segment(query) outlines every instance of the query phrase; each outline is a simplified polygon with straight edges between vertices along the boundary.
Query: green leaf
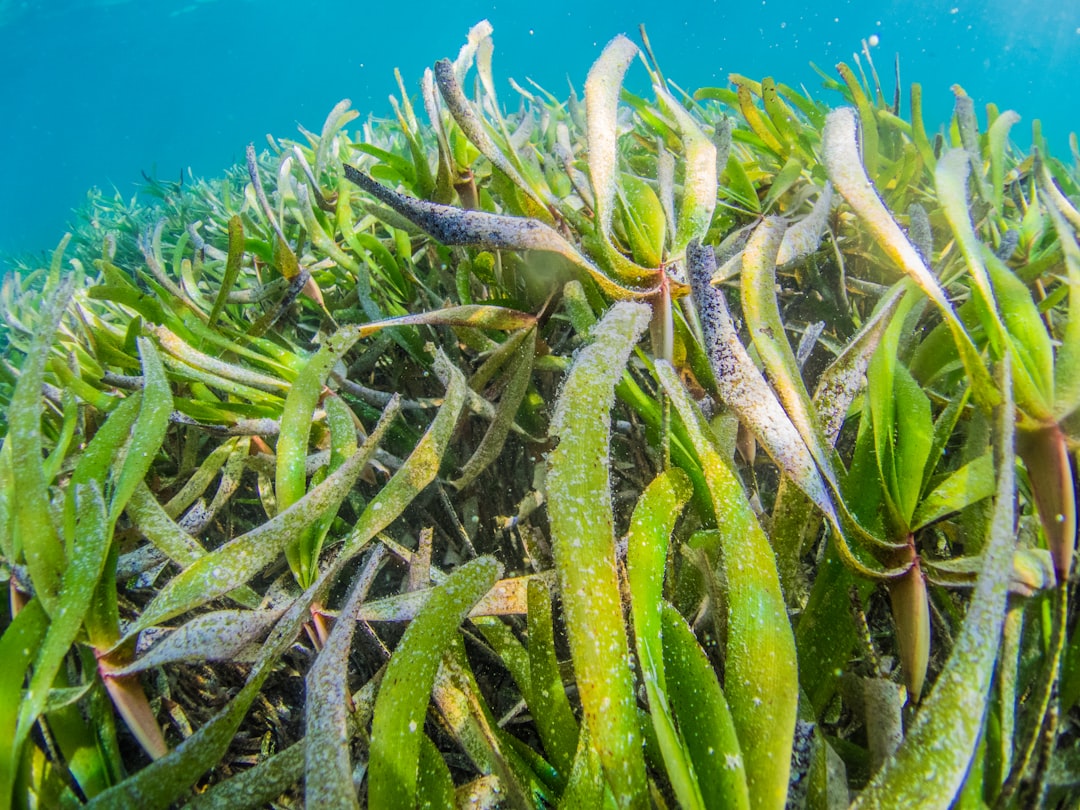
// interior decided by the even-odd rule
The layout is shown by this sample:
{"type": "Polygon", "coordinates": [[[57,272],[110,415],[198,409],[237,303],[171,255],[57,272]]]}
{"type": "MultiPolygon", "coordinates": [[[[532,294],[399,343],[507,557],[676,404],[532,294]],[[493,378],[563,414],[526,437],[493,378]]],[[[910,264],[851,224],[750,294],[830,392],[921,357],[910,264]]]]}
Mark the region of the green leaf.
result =
{"type": "Polygon", "coordinates": [[[486,305],[463,305],[410,315],[364,324],[359,327],[361,337],[367,337],[384,328],[426,324],[465,327],[477,329],[493,329],[509,331],[528,328],[535,325],[536,320],[535,316],[505,307],[486,305]]]}
{"type": "Polygon", "coordinates": [[[803,167],[800,161],[794,157],[790,157],[773,178],[768,192],[763,203],[765,210],[770,209],[781,196],[789,190],[801,177],[803,167]]]}
{"type": "Polygon", "coordinates": [[[10,442],[5,442],[0,448],[0,555],[10,560],[15,559],[14,536],[14,501],[16,495],[12,472],[10,442]]]}
{"type": "Polygon", "coordinates": [[[50,689],[63,661],[81,628],[105,565],[111,534],[102,494],[96,482],[80,486],[75,495],[76,507],[79,516],[71,560],[65,571],[59,606],[52,616],[48,630],[38,651],[27,695],[20,708],[13,749],[17,756],[39,716],[45,709],[50,689]]]}
{"type": "Polygon", "coordinates": [[[471,608],[491,587],[500,575],[501,566],[491,557],[483,557],[459,567],[434,593],[406,631],[390,660],[380,688],[373,716],[368,778],[368,801],[372,807],[411,808],[416,807],[424,720],[440,659],[471,608]]]}
{"type": "Polygon", "coordinates": [[[721,189],[721,193],[734,199],[741,207],[754,214],[761,213],[761,203],[758,197],[757,192],[746,170],[736,154],[733,152],[729,154],[726,166],[725,175],[727,182],[721,189]]]}
{"type": "Polygon", "coordinates": [[[755,95],[760,96],[760,85],[734,75],[730,78],[736,83],[738,107],[751,131],[756,135],[760,145],[783,160],[789,151],[786,145],[781,141],[773,123],[763,115],[756,105],[754,99],[755,95]]]}
{"type": "Polygon", "coordinates": [[[741,281],[744,312],[752,339],[783,409],[819,468],[826,476],[832,478],[829,450],[814,408],[801,376],[799,365],[787,339],[776,295],[776,256],[785,234],[785,226],[781,218],[769,217],[756,227],[744,251],[741,281]]]}
{"type": "Polygon", "coordinates": [[[343,544],[341,556],[352,557],[373,537],[397,518],[405,509],[436,477],[454,432],[469,390],[464,377],[440,350],[436,355],[435,370],[443,378],[450,377],[443,404],[428,430],[422,437],[406,461],[369,503],[343,544]]]}
{"type": "Polygon", "coordinates": [[[43,463],[45,481],[53,482],[67,457],[67,452],[74,436],[79,414],[78,402],[74,394],[69,390],[65,390],[62,395],[63,420],[60,431],[46,461],[43,463]]]}
{"type": "Polygon", "coordinates": [[[849,66],[844,63],[839,63],[836,67],[849,91],[858,111],[862,147],[861,151],[862,161],[866,174],[871,177],[876,177],[879,157],[879,136],[874,108],[849,66]]]}
{"type": "Polygon", "coordinates": [[[872,779],[853,805],[854,809],[915,807],[946,810],[960,789],[977,745],[989,698],[989,691],[1003,626],[1014,545],[1014,416],[1007,357],[1004,361],[1000,388],[1005,398],[996,413],[995,455],[997,462],[997,480],[994,510],[979,580],[951,654],[930,695],[923,702],[901,746],[872,779]]]}
{"type": "Polygon", "coordinates": [[[135,807],[147,810],[170,807],[204,773],[219,763],[234,739],[241,722],[282,654],[291,645],[303,622],[311,617],[309,611],[314,600],[321,597],[347,560],[338,558],[314,585],[294,600],[265,643],[244,685],[231,701],[178,747],[117,785],[95,797],[87,806],[93,810],[110,810],[117,807],[135,807]]]}
{"type": "MultiPolygon", "coordinates": [[[[176,523],[159,503],[145,482],[141,482],[134,490],[127,504],[126,513],[139,532],[156,548],[182,567],[187,567],[207,553],[199,542],[176,523]]],[[[246,585],[230,592],[229,597],[239,604],[252,609],[257,608],[263,599],[246,585]]]]}
{"type": "MultiPolygon", "coordinates": [[[[359,325],[340,328],[307,363],[289,390],[282,414],[281,430],[276,451],[276,483],[275,490],[279,510],[286,510],[302,498],[307,488],[306,463],[313,412],[320,398],[327,378],[333,368],[362,335],[359,325]]],[[[317,539],[312,531],[305,531],[290,540],[286,552],[290,567],[302,588],[310,585],[317,573],[317,539]]]]}
{"type": "Polygon", "coordinates": [[[289,380],[265,374],[231,363],[226,362],[196,349],[183,338],[164,327],[155,327],[150,329],[167,355],[166,359],[174,367],[180,366],[172,358],[178,359],[183,365],[202,375],[207,379],[229,381],[237,392],[253,392],[255,401],[268,398],[260,395],[260,391],[278,395],[289,388],[289,380]]]}
{"type": "MultiPolygon", "coordinates": [[[[750,430],[782,471],[826,517],[840,539],[838,547],[847,563],[868,577],[894,576],[901,571],[885,570],[871,558],[855,556],[847,541],[847,534],[852,533],[862,541],[889,549],[890,545],[871,536],[850,519],[841,499],[839,512],[830,491],[836,488],[831,475],[823,476],[807,442],[758,369],[739,339],[722,293],[710,284],[715,269],[713,250],[694,243],[688,247],[688,274],[704,337],[704,346],[715,374],[720,397],[750,430]]],[[[785,383],[782,337],[768,336],[769,326],[765,322],[768,297],[761,293],[767,269],[772,272],[781,236],[774,223],[755,231],[752,250],[747,251],[751,294],[747,299],[747,309],[759,324],[753,331],[762,333],[770,340],[764,346],[781,389],[797,414],[800,407],[805,415],[810,444],[820,447],[821,441],[814,438],[812,406],[799,406],[796,391],[802,384],[797,372],[791,384],[785,383]]],[[[775,310],[775,296],[771,292],[771,309],[775,310]]],[[[772,319],[779,323],[778,311],[773,312],[772,319]]],[[[827,450],[818,453],[827,462],[827,450]]],[[[830,470],[827,463],[821,469],[830,470]]]]}
{"type": "Polygon", "coordinates": [[[829,113],[822,136],[825,165],[832,183],[868,228],[886,254],[909,276],[914,280],[938,309],[946,323],[972,385],[976,400],[984,409],[995,405],[1001,398],[978,352],[939,284],[917,251],[903,233],[876,192],[860,162],[855,137],[855,118],[851,108],[841,108],[829,113]]]}
{"type": "Polygon", "coordinates": [[[476,450],[463,467],[459,476],[451,482],[458,490],[463,489],[494,462],[502,451],[506,439],[532,379],[532,373],[536,350],[536,329],[529,329],[523,338],[514,354],[508,382],[496,407],[495,415],[476,450]]]}
{"type": "Polygon", "coordinates": [[[235,285],[240,271],[244,245],[244,232],[242,219],[238,214],[232,216],[228,223],[228,250],[225,271],[220,287],[208,319],[209,326],[214,326],[227,300],[229,293],[235,285]]]}
{"type": "Polygon", "coordinates": [[[160,357],[152,342],[146,338],[139,338],[138,343],[143,363],[143,394],[130,442],[124,455],[119,474],[116,478],[109,504],[109,525],[113,527],[136,486],[145,478],[164,439],[169,422],[173,402],[171,392],[160,357]]]}
{"type": "Polygon", "coordinates": [[[677,467],[659,474],[644,491],[631,517],[627,551],[627,571],[637,655],[649,705],[650,715],[669,779],[681,806],[685,808],[699,808],[705,806],[685,744],[676,729],[667,696],[661,626],[664,574],[667,563],[669,539],[676,522],[693,491],[689,477],[677,467]]]}
{"type": "MultiPolygon", "coordinates": [[[[866,370],[903,297],[906,282],[899,282],[881,299],[870,317],[820,377],[812,401],[826,446],[830,448],[834,445],[847,416],[850,406],[865,384],[866,370]]],[[[801,561],[804,539],[807,533],[807,512],[811,504],[806,495],[785,477],[780,482],[772,515],[773,521],[770,537],[775,550],[782,583],[788,603],[802,607],[804,574],[801,561]]],[[[845,509],[857,515],[866,515],[849,502],[841,501],[845,509]]],[[[866,491],[868,483],[864,481],[859,491],[866,491]]]]}
{"type": "Polygon", "coordinates": [[[705,136],[698,124],[685,108],[679,103],[660,84],[653,84],[660,109],[677,124],[682,139],[685,156],[683,162],[684,174],[682,198],[680,202],[672,248],[673,255],[682,255],[691,240],[703,240],[711,224],[716,204],[718,182],[716,166],[717,153],[715,145],[705,136]]]}
{"type": "MultiPolygon", "coordinates": [[[[294,385],[286,402],[277,454],[278,485],[277,490],[279,509],[294,503],[303,493],[306,486],[306,462],[312,413],[322,392],[325,381],[334,366],[344,354],[363,334],[366,326],[344,327],[311,360],[294,385]]],[[[308,582],[314,579],[325,526],[313,524],[299,540],[294,540],[288,551],[290,563],[300,582],[308,582]]],[[[492,309],[479,307],[470,309],[492,309]]],[[[339,420],[339,427],[345,421],[339,420]]]]}
{"type": "Polygon", "coordinates": [[[597,748],[589,743],[587,729],[583,727],[574,761],[569,783],[562,795],[559,807],[568,810],[575,807],[584,810],[607,810],[613,803],[613,798],[604,780],[604,774],[597,748]]]}
{"type": "MultiPolygon", "coordinates": [[[[453,779],[448,767],[438,749],[425,734],[420,736],[419,769],[415,806],[423,808],[440,808],[455,806],[455,797],[453,779]]],[[[400,805],[404,807],[413,805],[400,805]]]]}
{"type": "Polygon", "coordinates": [[[813,402],[822,426],[822,431],[830,446],[835,443],[850,407],[863,385],[866,371],[887,329],[898,311],[906,289],[906,282],[898,282],[877,304],[871,316],[850,340],[843,350],[822,374],[814,393],[813,402]]]}
{"type": "Polygon", "coordinates": [[[668,679],[667,692],[694,767],[698,788],[707,808],[740,810],[752,806],[735,723],[710,661],[683,617],[669,604],[661,602],[663,627],[663,660],[668,679]]]}
{"type": "Polygon", "coordinates": [[[305,744],[302,740],[261,760],[252,767],[239,771],[233,776],[217,783],[203,792],[194,795],[184,805],[191,810],[259,810],[275,800],[299,781],[302,775],[305,755],[305,744]]]}
{"type": "Polygon", "coordinates": [[[244,584],[276,559],[290,541],[329,512],[337,509],[374,453],[397,410],[396,400],[386,410],[383,417],[359,451],[337,470],[290,507],[279,512],[270,520],[199,558],[166,584],[151,601],[129,631],[129,635],[178,615],[227,593],[244,584]]]}
{"type": "MultiPolygon", "coordinates": [[[[467,658],[462,639],[456,637],[443,657],[434,683],[433,697],[450,732],[481,773],[490,774],[497,779],[505,802],[514,807],[547,806],[554,804],[556,793],[541,780],[541,774],[554,782],[558,781],[550,766],[529,746],[520,742],[501,727],[483,695],[467,658]]],[[[488,619],[489,626],[502,623],[495,619],[488,619]]]]}
{"type": "Polygon", "coordinates": [[[922,486],[924,499],[933,480],[933,475],[944,455],[948,444],[953,435],[964,409],[968,406],[970,397],[970,388],[965,387],[958,396],[954,396],[939,413],[934,422],[934,435],[932,445],[923,474],[923,482],[922,486]]]}
{"type": "Polygon", "coordinates": [[[183,485],[162,508],[169,518],[177,518],[203,495],[236,450],[238,443],[238,439],[227,439],[205,456],[197,468],[183,485]]]}
{"type": "Polygon", "coordinates": [[[895,435],[894,472],[896,487],[896,500],[905,522],[909,524],[919,501],[924,471],[933,441],[933,424],[930,411],[930,401],[904,365],[896,365],[893,383],[893,396],[890,401],[895,408],[895,435]]]}
{"type": "Polygon", "coordinates": [[[79,486],[94,483],[99,486],[108,480],[111,470],[120,466],[117,456],[130,436],[141,409],[143,392],[139,391],[123,399],[99,428],[79,456],[70,482],[65,500],[64,530],[67,537],[74,537],[77,514],[74,497],[74,493],[79,486]]]}
{"type": "Polygon", "coordinates": [[[995,357],[1007,350],[1014,352],[1013,379],[1016,390],[1014,395],[1019,407],[1037,419],[1047,419],[1053,399],[1053,353],[1038,312],[1025,287],[986,246],[979,241],[971,221],[967,203],[966,182],[970,169],[969,153],[956,148],[939,159],[935,177],[938,193],[948,220],[964,256],[976,290],[973,301],[995,357]]]}
{"type": "MultiPolygon", "coordinates": [[[[811,454],[788,414],[770,388],[739,339],[722,293],[710,284],[715,268],[713,250],[696,244],[688,246],[688,273],[704,336],[704,346],[714,372],[721,398],[751,430],[780,468],[826,513],[834,512],[831,500],[811,454]]],[[[782,236],[774,227],[761,230],[762,240],[772,242],[771,253],[762,248],[762,253],[772,259],[782,236]]]]}
{"type": "Polygon", "coordinates": [[[355,150],[372,156],[392,167],[408,186],[412,186],[417,182],[416,169],[413,160],[402,155],[389,151],[368,143],[355,143],[351,145],[355,150]]]}
{"type": "Polygon", "coordinates": [[[38,323],[9,406],[7,418],[8,428],[6,443],[10,443],[12,479],[18,496],[14,501],[14,547],[24,558],[36,592],[47,612],[52,615],[57,608],[63,573],[66,564],[64,547],[54,522],[43,464],[43,449],[40,423],[43,405],[41,393],[46,363],[58,327],[73,293],[73,278],[69,277],[47,290],[38,323]]]}
{"type": "Polygon", "coordinates": [[[646,800],[645,773],[631,673],[628,666],[629,653],[616,568],[614,526],[608,465],[611,415],[615,387],[633,347],[649,323],[650,309],[642,304],[617,303],[591,331],[592,342],[578,354],[566,378],[552,418],[551,434],[559,443],[549,455],[546,485],[552,544],[561,588],[566,624],[586,729],[599,754],[604,771],[619,806],[637,806],[646,800]]]}
{"type": "MultiPolygon", "coordinates": [[[[478,628],[494,652],[498,655],[516,683],[527,705],[532,703],[533,697],[531,685],[529,653],[511,628],[497,616],[478,616],[475,609],[471,615],[473,625],[478,628]]],[[[526,595],[526,605],[523,612],[528,612],[526,595]]],[[[536,577],[530,577],[530,583],[536,577]]]]}
{"type": "Polygon", "coordinates": [[[874,584],[856,576],[841,562],[835,543],[829,542],[822,560],[817,569],[816,577],[797,627],[798,660],[800,685],[804,690],[815,713],[820,715],[826,710],[845,671],[850,669],[851,653],[859,638],[852,618],[850,588],[855,585],[861,599],[866,599],[874,584]]]}
{"type": "Polygon", "coordinates": [[[667,227],[665,214],[657,194],[648,183],[629,173],[621,173],[621,190],[619,196],[632,255],[639,264],[646,267],[659,267],[662,262],[667,227]]]}
{"type": "Polygon", "coordinates": [[[578,744],[578,724],[567,697],[555,651],[555,642],[552,621],[551,597],[546,583],[534,578],[528,585],[528,645],[530,684],[529,693],[533,702],[529,705],[548,759],[564,777],[569,778],[578,744]]]}
{"type": "Polygon", "coordinates": [[[1034,418],[1042,421],[1051,420],[1055,393],[1054,351],[1050,336],[1028,288],[987,246],[981,246],[982,256],[997,299],[1001,316],[1013,355],[1014,382],[1018,407],[1034,418]]]}
{"type": "Polygon", "coordinates": [[[757,808],[782,808],[785,803],[798,700],[792,685],[798,682],[794,640],[781,590],[773,551],[744,494],[741,483],[706,438],[702,415],[691,401],[674,368],[663,361],[656,362],[656,372],[688,432],[708,484],[720,532],[727,587],[727,610],[728,632],[725,669],[726,694],[742,751],[749,792],[757,808]]]}
{"type": "Polygon", "coordinates": [[[991,196],[995,211],[1000,215],[1003,209],[1004,193],[1005,153],[1009,131],[1013,125],[1020,121],[1020,116],[1012,110],[1006,110],[997,117],[989,127],[987,135],[990,164],[991,196]]]}
{"type": "Polygon", "coordinates": [[[16,730],[19,717],[23,710],[22,691],[27,673],[40,648],[49,627],[49,620],[39,600],[33,599],[16,615],[0,637],[0,659],[5,662],[0,671],[0,805],[11,806],[13,788],[17,779],[22,752],[20,743],[16,744],[16,730]]]}
{"type": "Polygon", "coordinates": [[[961,467],[950,474],[920,501],[911,519],[911,530],[916,531],[954,512],[958,512],[975,503],[994,494],[994,468],[992,455],[988,452],[961,467]]]}
{"type": "Polygon", "coordinates": [[[313,807],[360,808],[352,776],[353,770],[349,750],[348,714],[351,695],[348,685],[349,657],[353,634],[356,628],[355,616],[357,609],[366,597],[378,568],[377,564],[366,568],[354,579],[350,593],[321,651],[306,677],[306,754],[305,805],[313,807]]]}

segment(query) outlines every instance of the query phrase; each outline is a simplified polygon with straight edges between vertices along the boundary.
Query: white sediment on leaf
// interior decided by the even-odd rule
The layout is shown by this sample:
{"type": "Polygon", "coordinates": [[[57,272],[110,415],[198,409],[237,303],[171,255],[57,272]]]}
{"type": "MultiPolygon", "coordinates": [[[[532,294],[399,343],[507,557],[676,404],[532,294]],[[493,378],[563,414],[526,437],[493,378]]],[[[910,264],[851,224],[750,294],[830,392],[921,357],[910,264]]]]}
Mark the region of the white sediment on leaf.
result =
{"type": "Polygon", "coordinates": [[[605,239],[610,232],[614,205],[617,164],[617,139],[618,133],[617,116],[619,93],[626,70],[638,51],[638,47],[625,36],[619,35],[608,43],[600,57],[590,70],[585,87],[585,101],[587,114],[588,158],[589,173],[595,197],[597,220],[605,239]]]}

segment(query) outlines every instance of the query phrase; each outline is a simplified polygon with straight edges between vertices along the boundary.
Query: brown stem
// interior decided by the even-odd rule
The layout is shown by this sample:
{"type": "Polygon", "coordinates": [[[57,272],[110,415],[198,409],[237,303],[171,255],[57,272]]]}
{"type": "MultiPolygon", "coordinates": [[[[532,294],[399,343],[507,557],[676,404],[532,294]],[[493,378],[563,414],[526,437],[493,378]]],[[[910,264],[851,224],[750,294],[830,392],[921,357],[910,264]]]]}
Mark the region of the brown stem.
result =
{"type": "Polygon", "coordinates": [[[142,685],[139,674],[117,676],[112,672],[134,659],[130,647],[125,645],[97,659],[99,672],[108,693],[117,711],[140,744],[153,759],[159,759],[168,753],[169,749],[142,685]]]}
{"type": "Polygon", "coordinates": [[[898,555],[901,559],[893,560],[895,566],[911,562],[911,567],[905,574],[888,582],[888,587],[904,678],[912,703],[918,703],[928,667],[930,640],[930,628],[929,605],[926,583],[914,545],[914,537],[908,534],[908,547],[898,555]]]}
{"type": "Polygon", "coordinates": [[[1057,423],[1032,429],[1020,429],[1017,434],[1017,449],[1026,466],[1040,517],[1059,583],[1067,582],[1076,540],[1076,499],[1072,467],[1069,456],[1066,436],[1057,423]]]}

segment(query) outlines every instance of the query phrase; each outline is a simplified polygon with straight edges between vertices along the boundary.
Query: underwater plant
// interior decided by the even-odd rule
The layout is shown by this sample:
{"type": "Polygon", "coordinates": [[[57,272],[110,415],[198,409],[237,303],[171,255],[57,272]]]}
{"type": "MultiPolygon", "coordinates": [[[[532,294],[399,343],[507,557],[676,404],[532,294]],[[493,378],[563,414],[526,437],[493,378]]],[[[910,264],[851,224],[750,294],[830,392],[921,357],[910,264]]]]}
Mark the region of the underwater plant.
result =
{"type": "Polygon", "coordinates": [[[897,93],[887,102],[868,52],[825,82],[845,100],[836,110],[776,81],[731,75],[730,86],[687,93],[665,78],[647,43],[616,36],[567,100],[513,83],[514,104],[500,103],[493,75],[491,25],[474,26],[458,56],[426,71],[415,99],[401,81],[391,120],[359,119],[343,100],[318,132],[276,140],[216,181],[157,186],[157,207],[95,199],[47,268],[17,266],[0,287],[0,563],[10,588],[0,647],[0,807],[749,807],[1065,807],[1080,788],[1080,645],[1073,578],[1080,395],[1080,167],[1052,158],[1036,126],[1030,155],[1008,141],[1017,116],[988,105],[984,131],[961,87],[950,125],[930,137],[915,84],[905,120],[897,93]],[[635,64],[648,74],[653,100],[629,92],[623,78],[635,64]]]}

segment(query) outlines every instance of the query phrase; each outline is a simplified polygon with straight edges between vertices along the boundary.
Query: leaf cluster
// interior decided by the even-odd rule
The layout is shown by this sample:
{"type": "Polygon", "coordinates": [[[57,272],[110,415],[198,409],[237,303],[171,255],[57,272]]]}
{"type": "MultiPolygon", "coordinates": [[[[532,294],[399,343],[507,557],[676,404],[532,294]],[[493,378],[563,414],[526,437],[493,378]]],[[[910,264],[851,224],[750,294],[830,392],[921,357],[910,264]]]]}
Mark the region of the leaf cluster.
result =
{"type": "Polygon", "coordinates": [[[412,98],[402,83],[390,120],[364,120],[343,100],[318,131],[276,140],[215,182],[153,183],[154,207],[96,197],[46,268],[19,263],[0,289],[0,563],[10,591],[0,645],[0,806],[389,807],[840,807],[1059,806],[1077,790],[1080,639],[1071,602],[1080,421],[1080,177],[1049,154],[1036,126],[1030,155],[1008,141],[1018,116],[988,105],[984,131],[961,87],[949,126],[929,136],[915,85],[905,121],[898,92],[887,103],[869,54],[825,80],[847,103],[835,110],[769,77],[688,93],[665,79],[649,48],[617,36],[568,100],[512,83],[513,104],[496,96],[490,25],[476,25],[456,59],[435,63],[412,98]],[[639,61],[655,98],[629,94],[622,78],[639,61]]]}

